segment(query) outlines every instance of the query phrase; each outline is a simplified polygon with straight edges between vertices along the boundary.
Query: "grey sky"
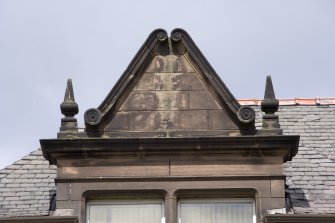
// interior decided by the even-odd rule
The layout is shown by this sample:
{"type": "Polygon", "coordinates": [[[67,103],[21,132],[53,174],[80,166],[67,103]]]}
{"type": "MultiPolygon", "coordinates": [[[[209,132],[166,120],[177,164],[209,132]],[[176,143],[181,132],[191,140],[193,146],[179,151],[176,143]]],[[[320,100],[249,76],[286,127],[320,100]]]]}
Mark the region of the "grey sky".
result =
{"type": "Polygon", "coordinates": [[[151,31],[157,28],[163,28],[170,32],[173,28],[182,27],[188,32],[219,75],[237,98],[262,98],[266,75],[271,73],[277,97],[281,98],[294,97],[324,97],[335,96],[333,89],[335,72],[335,1],[316,0],[244,1],[198,1],[194,0],[144,1],[84,1],[8,0],[0,0],[0,47],[1,103],[0,116],[2,120],[0,147],[0,169],[38,148],[40,138],[55,138],[59,128],[61,115],[59,105],[63,99],[67,77],[72,77],[76,100],[79,105],[80,113],[77,117],[80,125],[83,126],[83,112],[89,108],[98,106],[108,93],[151,31]]]}

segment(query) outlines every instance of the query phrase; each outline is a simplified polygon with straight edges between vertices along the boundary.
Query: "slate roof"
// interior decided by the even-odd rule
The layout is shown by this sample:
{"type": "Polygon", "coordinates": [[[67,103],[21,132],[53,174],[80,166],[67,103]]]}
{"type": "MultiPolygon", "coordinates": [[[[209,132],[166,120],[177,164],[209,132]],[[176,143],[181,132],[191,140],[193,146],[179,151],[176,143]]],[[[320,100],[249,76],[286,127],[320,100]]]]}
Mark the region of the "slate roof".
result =
{"type": "MultiPolygon", "coordinates": [[[[291,207],[291,212],[296,213],[335,213],[335,121],[335,105],[315,105],[281,105],[277,113],[279,116],[281,126],[284,131],[284,135],[300,135],[300,143],[298,153],[290,162],[284,163],[284,170],[286,177],[287,193],[288,203],[291,207]]],[[[261,127],[261,117],[260,106],[255,106],[257,117],[257,127],[261,127]]]]}
{"type": "Polygon", "coordinates": [[[56,193],[54,180],[56,176],[56,166],[50,165],[48,161],[45,160],[40,149],[39,149],[22,158],[22,159],[7,167],[1,170],[0,171],[0,216],[21,216],[44,215],[49,215],[51,199],[56,193]]]}
{"type": "MultiPolygon", "coordinates": [[[[284,164],[284,170],[287,177],[287,197],[288,203],[291,207],[290,212],[295,213],[335,213],[335,109],[335,105],[325,103],[318,105],[314,103],[313,105],[281,105],[278,113],[281,125],[284,130],[284,134],[300,135],[300,145],[298,154],[294,157],[292,161],[284,164]]],[[[50,201],[55,192],[54,178],[56,177],[56,167],[51,165],[44,159],[40,150],[36,150],[22,159],[0,171],[0,216],[49,215],[50,201]]],[[[256,126],[260,128],[261,117],[260,106],[254,106],[257,116],[256,126]]]]}

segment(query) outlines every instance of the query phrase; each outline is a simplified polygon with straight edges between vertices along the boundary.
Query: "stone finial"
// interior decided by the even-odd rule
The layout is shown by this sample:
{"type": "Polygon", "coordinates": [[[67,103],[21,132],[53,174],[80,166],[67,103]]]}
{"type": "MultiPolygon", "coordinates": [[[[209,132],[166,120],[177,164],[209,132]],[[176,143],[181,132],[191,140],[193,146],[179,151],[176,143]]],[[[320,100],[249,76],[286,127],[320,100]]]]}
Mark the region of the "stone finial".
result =
{"type": "Polygon", "coordinates": [[[262,129],[260,132],[263,134],[274,135],[278,135],[282,134],[282,130],[280,127],[278,115],[274,113],[278,111],[279,105],[279,101],[276,99],[274,91],[272,82],[271,77],[272,76],[268,75],[266,81],[265,91],[264,98],[261,103],[261,109],[265,114],[263,115],[262,124],[262,129]]]}
{"type": "Polygon", "coordinates": [[[61,119],[61,123],[60,132],[76,132],[78,131],[77,126],[77,119],[74,117],[79,111],[77,103],[75,101],[72,83],[72,79],[68,79],[64,98],[64,101],[60,104],[60,108],[62,113],[65,117],[61,119]]]}
{"type": "Polygon", "coordinates": [[[279,103],[280,102],[276,99],[274,91],[272,82],[271,77],[272,76],[268,75],[266,81],[266,85],[265,90],[264,99],[261,103],[261,110],[267,114],[274,114],[277,110],[278,112],[279,103]]]}

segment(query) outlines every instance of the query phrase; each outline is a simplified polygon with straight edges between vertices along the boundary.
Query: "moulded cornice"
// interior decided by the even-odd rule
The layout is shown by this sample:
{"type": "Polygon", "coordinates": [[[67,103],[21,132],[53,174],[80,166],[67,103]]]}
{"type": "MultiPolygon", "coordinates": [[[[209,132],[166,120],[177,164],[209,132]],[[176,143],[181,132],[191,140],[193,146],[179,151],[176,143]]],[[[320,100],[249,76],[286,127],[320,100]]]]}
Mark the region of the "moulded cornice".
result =
{"type": "Polygon", "coordinates": [[[283,162],[290,161],[296,155],[298,148],[299,136],[228,136],[226,137],[171,138],[96,138],[74,139],[45,139],[40,141],[44,157],[52,164],[57,164],[58,159],[106,158],[117,157],[135,157],[140,155],[161,156],[206,156],[239,157],[282,157],[283,162]]]}

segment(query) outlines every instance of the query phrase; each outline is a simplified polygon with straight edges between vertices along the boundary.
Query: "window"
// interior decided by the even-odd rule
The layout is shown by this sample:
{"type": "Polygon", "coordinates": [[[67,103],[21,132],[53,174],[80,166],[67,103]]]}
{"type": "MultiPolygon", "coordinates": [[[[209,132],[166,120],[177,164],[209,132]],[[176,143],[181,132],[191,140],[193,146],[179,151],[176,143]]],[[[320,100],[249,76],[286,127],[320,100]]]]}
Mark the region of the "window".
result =
{"type": "Polygon", "coordinates": [[[178,223],[255,223],[256,221],[254,199],[189,199],[185,199],[178,202],[178,223]]]}
{"type": "Polygon", "coordinates": [[[151,223],[165,223],[164,212],[164,206],[162,200],[150,200],[136,201],[114,200],[112,201],[96,201],[88,202],[87,209],[87,223],[151,223]]]}

